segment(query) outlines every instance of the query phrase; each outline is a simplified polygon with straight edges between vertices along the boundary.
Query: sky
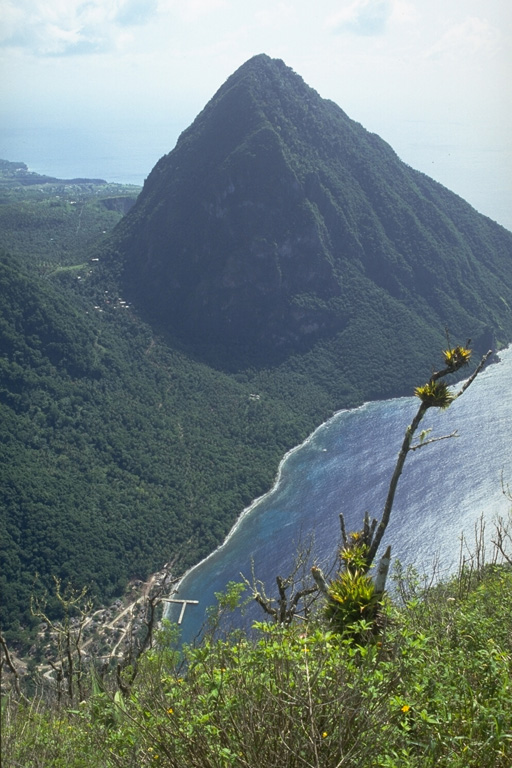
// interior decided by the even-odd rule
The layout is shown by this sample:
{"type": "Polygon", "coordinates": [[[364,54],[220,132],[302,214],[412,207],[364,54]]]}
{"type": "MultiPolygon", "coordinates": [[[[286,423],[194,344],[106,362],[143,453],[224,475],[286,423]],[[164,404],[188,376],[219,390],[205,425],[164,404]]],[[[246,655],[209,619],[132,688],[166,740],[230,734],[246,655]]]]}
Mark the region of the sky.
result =
{"type": "Polygon", "coordinates": [[[282,59],[321,95],[336,102],[349,116],[386,140],[406,163],[436,179],[471,203],[475,208],[512,230],[512,2],[506,0],[247,0],[0,0],[0,158],[26,162],[32,170],[55,175],[101,177],[111,181],[142,183],[158,159],[173,148],[178,137],[227,78],[252,55],[263,53],[282,59]]]}

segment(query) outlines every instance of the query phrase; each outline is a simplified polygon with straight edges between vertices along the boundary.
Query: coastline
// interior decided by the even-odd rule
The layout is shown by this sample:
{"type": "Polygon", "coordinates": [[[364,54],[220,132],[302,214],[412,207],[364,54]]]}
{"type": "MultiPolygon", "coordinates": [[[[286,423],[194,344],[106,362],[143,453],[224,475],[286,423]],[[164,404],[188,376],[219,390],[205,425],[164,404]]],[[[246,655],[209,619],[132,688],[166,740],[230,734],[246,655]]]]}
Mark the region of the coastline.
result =
{"type": "MultiPolygon", "coordinates": [[[[261,502],[273,493],[278,487],[281,481],[283,469],[287,460],[296,452],[313,441],[318,432],[326,427],[342,414],[364,410],[373,402],[388,402],[394,400],[403,400],[413,398],[413,395],[388,398],[377,401],[365,401],[362,405],[352,408],[344,408],[337,411],[325,421],[320,424],[303,441],[286,452],[281,460],[273,483],[270,489],[265,493],[253,500],[250,505],[244,508],[223,541],[213,550],[201,560],[188,569],[174,586],[168,597],[172,598],[178,593],[180,588],[187,577],[198,568],[203,565],[212,557],[222,550],[229,542],[232,537],[237,531],[244,520],[254,509],[261,502]]],[[[495,351],[486,366],[501,363],[500,354],[512,351],[512,344],[499,350],[495,351]]],[[[171,604],[167,603],[162,617],[167,620],[171,604]]],[[[464,379],[453,386],[458,386],[466,380],[464,379]]]]}
{"type": "MultiPolygon", "coordinates": [[[[287,460],[296,452],[311,442],[314,438],[317,432],[325,427],[340,415],[349,412],[361,410],[368,406],[370,400],[354,408],[345,408],[333,413],[333,415],[316,427],[303,441],[286,452],[282,458],[279,464],[274,481],[270,489],[265,493],[253,500],[250,505],[244,508],[223,541],[213,550],[201,560],[192,566],[185,572],[174,586],[168,597],[171,598],[177,594],[181,586],[185,580],[191,573],[204,564],[226,546],[232,537],[237,531],[244,520],[254,509],[257,505],[274,492],[278,487],[282,477],[283,468],[287,460]]],[[[167,620],[171,605],[169,602],[164,609],[162,618],[167,620]]]]}

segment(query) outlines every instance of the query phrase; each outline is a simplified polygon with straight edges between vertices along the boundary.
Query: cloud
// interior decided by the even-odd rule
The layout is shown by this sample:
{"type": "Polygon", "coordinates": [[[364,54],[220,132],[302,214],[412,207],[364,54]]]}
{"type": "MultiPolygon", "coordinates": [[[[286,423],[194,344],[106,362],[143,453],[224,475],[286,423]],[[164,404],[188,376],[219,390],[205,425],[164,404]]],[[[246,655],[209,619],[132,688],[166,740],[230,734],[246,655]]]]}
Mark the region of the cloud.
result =
{"type": "Polygon", "coordinates": [[[475,57],[485,54],[493,54],[499,46],[500,32],[486,20],[475,17],[469,17],[459,24],[453,26],[426,51],[425,58],[435,60],[442,59],[455,61],[465,59],[469,62],[475,57]]]}
{"type": "Polygon", "coordinates": [[[36,55],[43,56],[65,55],[105,51],[116,49],[121,42],[127,38],[123,28],[145,25],[157,12],[157,0],[49,0],[3,0],[3,27],[0,36],[0,44],[4,47],[16,47],[28,49],[36,55]]]}
{"type": "Polygon", "coordinates": [[[329,24],[334,32],[339,33],[348,32],[359,35],[366,36],[380,35],[384,32],[388,21],[391,16],[393,9],[393,4],[392,0],[356,0],[347,7],[336,13],[331,19],[329,24]]]}
{"type": "Polygon", "coordinates": [[[121,5],[115,17],[116,22],[124,26],[138,26],[143,25],[152,20],[156,14],[157,10],[157,4],[156,0],[125,0],[121,5]]]}
{"type": "Polygon", "coordinates": [[[172,7],[175,12],[188,22],[195,22],[205,16],[229,7],[227,0],[177,0],[167,0],[166,5],[172,7]]]}

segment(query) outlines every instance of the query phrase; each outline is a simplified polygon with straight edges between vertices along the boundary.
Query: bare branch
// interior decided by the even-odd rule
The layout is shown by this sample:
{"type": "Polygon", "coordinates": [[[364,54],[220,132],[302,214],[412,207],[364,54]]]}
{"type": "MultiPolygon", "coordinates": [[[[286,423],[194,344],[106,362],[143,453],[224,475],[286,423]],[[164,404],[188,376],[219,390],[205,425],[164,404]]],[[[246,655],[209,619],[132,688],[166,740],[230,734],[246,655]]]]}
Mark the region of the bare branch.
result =
{"type": "MultiPolygon", "coordinates": [[[[412,446],[412,440],[427,410],[435,405],[427,399],[422,399],[420,406],[412,422],[407,428],[390,483],[382,517],[375,531],[367,556],[367,570],[371,567],[389,522],[397,486],[407,455],[410,451],[444,438],[434,438],[424,441],[412,446]]],[[[445,376],[454,373],[465,365],[469,357],[469,351],[457,347],[451,351],[454,355],[452,364],[439,371],[432,374],[430,381],[432,383],[445,376]]],[[[490,349],[482,358],[473,374],[468,378],[457,394],[453,396],[452,401],[463,394],[479,373],[492,353],[490,349]]]]}
{"type": "Polygon", "coordinates": [[[511,535],[509,525],[500,515],[495,523],[495,537],[492,538],[491,541],[495,548],[509,565],[512,565],[512,536],[511,535]],[[506,547],[507,543],[509,545],[511,552],[508,552],[506,547]]]}
{"type": "Polygon", "coordinates": [[[343,546],[347,546],[348,540],[345,523],[344,517],[343,513],[340,513],[339,516],[340,526],[343,546]]]}
{"type": "Polygon", "coordinates": [[[409,450],[414,451],[431,444],[442,440],[457,437],[459,436],[456,429],[455,431],[447,435],[439,436],[440,437],[431,438],[422,442],[410,446],[409,450]]]}
{"type": "Polygon", "coordinates": [[[254,560],[251,565],[252,578],[250,582],[242,573],[240,575],[251,592],[254,599],[268,615],[272,616],[277,623],[288,625],[296,618],[306,618],[319,591],[316,584],[311,584],[309,577],[309,565],[312,547],[312,540],[299,544],[296,556],[289,575],[285,578],[278,575],[276,581],[278,597],[268,597],[265,592],[264,584],[256,578],[254,570],[254,560]],[[301,613],[299,614],[299,603],[301,613]]]}
{"type": "Polygon", "coordinates": [[[266,613],[270,615],[277,620],[277,610],[271,606],[271,600],[264,598],[259,592],[255,592],[253,596],[255,600],[262,608],[266,613]]]}
{"type": "MultiPolygon", "coordinates": [[[[13,682],[15,691],[18,696],[26,701],[29,701],[21,691],[19,674],[17,669],[13,661],[6,641],[4,637],[0,633],[0,645],[3,651],[6,663],[13,676],[13,682]]],[[[0,671],[3,664],[3,662],[0,662],[0,671]]]]}
{"type": "Polygon", "coordinates": [[[322,571],[319,567],[313,566],[311,570],[312,575],[319,588],[321,592],[327,595],[329,594],[327,582],[324,575],[322,571]]]}
{"type": "Polygon", "coordinates": [[[391,546],[388,546],[379,563],[374,579],[375,594],[382,596],[384,592],[386,582],[391,560],[391,546]]]}
{"type": "Polygon", "coordinates": [[[367,556],[367,570],[371,567],[379,546],[388,524],[390,517],[397,485],[404,466],[405,460],[409,451],[413,436],[428,408],[427,403],[421,402],[420,406],[411,424],[407,427],[403,441],[391,480],[381,520],[376,529],[374,537],[367,556]]]}
{"type": "Polygon", "coordinates": [[[480,372],[491,355],[493,351],[489,350],[482,358],[479,363],[476,369],[470,377],[466,380],[461,388],[454,397],[455,399],[462,395],[471,384],[480,372]]]}

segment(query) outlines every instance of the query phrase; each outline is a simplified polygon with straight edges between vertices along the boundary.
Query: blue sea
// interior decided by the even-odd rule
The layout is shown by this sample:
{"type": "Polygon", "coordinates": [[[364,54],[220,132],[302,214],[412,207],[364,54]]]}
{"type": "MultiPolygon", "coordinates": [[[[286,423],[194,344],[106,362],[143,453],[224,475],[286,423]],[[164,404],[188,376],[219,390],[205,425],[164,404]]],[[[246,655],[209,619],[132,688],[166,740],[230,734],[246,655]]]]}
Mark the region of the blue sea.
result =
{"type": "Polygon", "coordinates": [[[105,125],[102,130],[81,121],[79,124],[46,126],[25,124],[19,125],[7,123],[0,128],[0,159],[26,163],[31,171],[62,179],[79,178],[100,178],[112,183],[142,185],[157,161],[165,154],[172,150],[180,132],[185,127],[172,122],[166,126],[154,125],[151,131],[136,124],[132,126],[105,125]]]}
{"type": "MultiPolygon", "coordinates": [[[[275,576],[290,573],[297,549],[312,542],[312,560],[327,568],[334,562],[340,539],[339,512],[343,513],[348,531],[360,529],[365,510],[379,519],[405,429],[418,409],[418,399],[412,397],[367,403],[360,408],[338,413],[283,459],[273,490],[246,509],[224,544],[184,577],[174,597],[199,601],[198,605],[187,606],[183,621],[183,639],[191,640],[200,632],[208,607],[215,604],[215,593],[224,591],[229,581],[241,581],[241,573],[251,580],[253,574],[266,584],[267,594],[275,594],[275,576]]],[[[428,574],[435,566],[438,577],[448,576],[458,565],[462,534],[473,546],[475,525],[482,515],[489,535],[496,515],[506,515],[511,504],[502,492],[502,482],[512,484],[512,347],[499,353],[499,362],[488,365],[460,398],[446,411],[429,410],[420,429],[432,428],[431,437],[439,437],[457,430],[458,435],[409,453],[397,491],[391,520],[383,544],[391,544],[393,557],[428,574]]],[[[258,607],[249,614],[249,619],[264,618],[258,607]]],[[[172,606],[166,615],[176,621],[178,608],[172,606]]]]}

